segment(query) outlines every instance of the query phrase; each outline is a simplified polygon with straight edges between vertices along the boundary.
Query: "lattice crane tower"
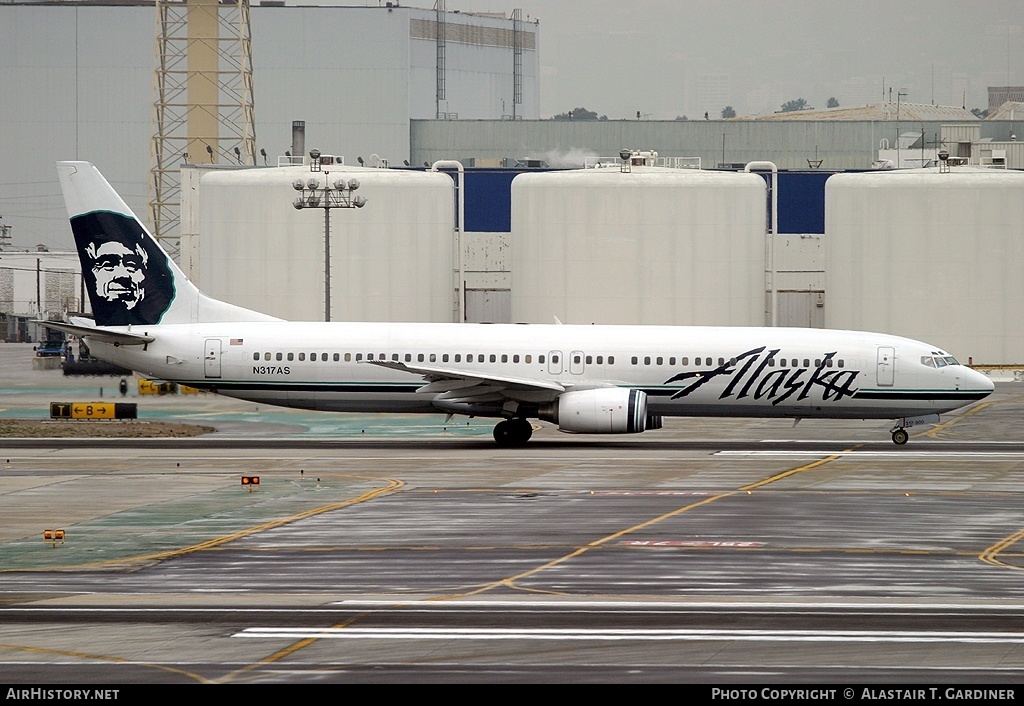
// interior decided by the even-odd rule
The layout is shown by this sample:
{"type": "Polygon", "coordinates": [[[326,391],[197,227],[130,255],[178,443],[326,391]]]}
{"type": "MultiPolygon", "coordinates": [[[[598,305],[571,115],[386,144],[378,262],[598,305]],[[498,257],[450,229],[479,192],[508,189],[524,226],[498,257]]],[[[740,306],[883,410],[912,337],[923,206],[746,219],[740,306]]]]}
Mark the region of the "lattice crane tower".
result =
{"type": "Polygon", "coordinates": [[[215,0],[156,0],[157,14],[153,127],[149,189],[151,231],[172,257],[177,258],[180,252],[180,163],[255,165],[255,131],[250,20],[248,0],[221,1],[215,0]]]}

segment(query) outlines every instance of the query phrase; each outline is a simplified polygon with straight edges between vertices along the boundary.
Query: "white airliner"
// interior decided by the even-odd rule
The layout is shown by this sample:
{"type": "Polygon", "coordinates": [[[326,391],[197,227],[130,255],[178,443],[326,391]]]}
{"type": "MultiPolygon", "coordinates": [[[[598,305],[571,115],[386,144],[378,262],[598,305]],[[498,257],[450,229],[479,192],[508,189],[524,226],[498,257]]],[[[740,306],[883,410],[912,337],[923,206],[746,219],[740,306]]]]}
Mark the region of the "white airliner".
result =
{"type": "Polygon", "coordinates": [[[772,327],[722,327],[523,324],[290,322],[209,298],[189,281],[94,166],[87,162],[58,162],[58,170],[95,318],[46,325],[82,337],[94,356],[153,377],[255,402],[297,408],[346,412],[441,413],[498,419],[493,436],[499,444],[524,444],[532,434],[531,418],[552,422],[562,431],[589,434],[635,433],[660,428],[665,416],[723,417],[893,419],[892,440],[906,444],[909,426],[938,422],[940,414],[985,398],[994,388],[992,381],[934,346],[907,338],[868,332],[772,327]]]}

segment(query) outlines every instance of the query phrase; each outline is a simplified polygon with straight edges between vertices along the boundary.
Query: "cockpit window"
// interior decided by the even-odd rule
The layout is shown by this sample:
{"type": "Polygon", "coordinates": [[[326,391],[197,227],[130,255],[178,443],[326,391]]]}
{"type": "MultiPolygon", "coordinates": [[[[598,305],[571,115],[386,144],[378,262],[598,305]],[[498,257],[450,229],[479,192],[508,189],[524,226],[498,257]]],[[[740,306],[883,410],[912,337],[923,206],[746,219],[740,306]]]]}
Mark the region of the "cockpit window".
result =
{"type": "Polygon", "coordinates": [[[929,367],[940,368],[949,365],[959,365],[958,361],[952,356],[937,356],[921,356],[921,362],[922,364],[929,367]]]}

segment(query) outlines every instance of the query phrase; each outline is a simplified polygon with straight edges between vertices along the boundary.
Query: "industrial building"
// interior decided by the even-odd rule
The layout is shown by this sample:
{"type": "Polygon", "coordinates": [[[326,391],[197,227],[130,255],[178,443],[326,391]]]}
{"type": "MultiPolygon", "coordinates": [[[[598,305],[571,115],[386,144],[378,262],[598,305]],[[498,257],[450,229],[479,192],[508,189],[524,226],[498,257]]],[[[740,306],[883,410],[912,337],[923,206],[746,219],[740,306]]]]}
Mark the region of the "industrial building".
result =
{"type": "MultiPolygon", "coordinates": [[[[351,164],[403,166],[412,159],[410,120],[423,119],[449,121],[485,120],[508,123],[539,119],[539,26],[514,17],[446,12],[391,3],[363,6],[298,6],[274,0],[249,7],[255,123],[255,162],[236,157],[226,144],[218,148],[214,136],[204,136],[205,145],[175,156],[183,163],[273,166],[293,149],[293,122],[305,123],[305,148],[316,147],[351,164]]],[[[53,166],[58,160],[81,159],[95,163],[138,215],[145,217],[150,211],[157,68],[171,60],[154,56],[159,36],[182,31],[161,24],[152,0],[70,0],[58,2],[0,2],[0,96],[0,145],[6,158],[0,164],[0,183],[11,185],[6,198],[22,197],[35,217],[19,221],[10,207],[3,214],[15,240],[24,240],[30,227],[52,251],[71,246],[53,166]]],[[[183,84],[180,95],[164,97],[165,104],[184,101],[191,87],[183,84]]],[[[170,3],[176,5],[210,4],[210,0],[170,3]]],[[[191,57],[175,57],[180,64],[191,57]]]]}
{"type": "MultiPolygon", "coordinates": [[[[905,103],[723,120],[541,120],[538,103],[542,27],[511,12],[498,16],[382,4],[378,7],[298,7],[274,1],[251,7],[256,160],[248,164],[221,148],[181,154],[180,228],[175,254],[185,271],[210,295],[285,318],[347,320],[486,321],[781,325],[869,329],[928,339],[976,365],[1024,364],[1020,337],[1024,300],[1014,289],[1023,269],[1024,148],[1013,103],[984,121],[962,108],[905,103]],[[357,210],[295,209],[296,181],[358,180],[367,207],[357,210]],[[311,147],[326,159],[311,160],[311,147]]],[[[94,161],[139,216],[149,213],[153,131],[154,19],[152,2],[0,3],[0,44],[8,57],[0,83],[5,93],[2,178],[35,218],[5,221],[38,232],[38,241],[72,244],[52,164],[64,158],[94,161]]],[[[68,254],[0,253],[0,311],[8,315],[7,338],[23,341],[25,320],[85,308],[68,254]],[[30,277],[33,257],[39,260],[38,289],[30,277]]]]}

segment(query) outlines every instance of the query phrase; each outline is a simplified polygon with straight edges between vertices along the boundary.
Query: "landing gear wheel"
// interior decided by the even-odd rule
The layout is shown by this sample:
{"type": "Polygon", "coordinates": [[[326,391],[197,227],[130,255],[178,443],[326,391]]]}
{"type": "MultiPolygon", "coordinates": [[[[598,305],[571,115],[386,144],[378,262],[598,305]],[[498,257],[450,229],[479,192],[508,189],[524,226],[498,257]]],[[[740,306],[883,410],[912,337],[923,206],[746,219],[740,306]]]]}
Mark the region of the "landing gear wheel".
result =
{"type": "Polygon", "coordinates": [[[906,444],[909,438],[908,432],[904,429],[897,429],[892,431],[892,439],[894,443],[898,445],[902,445],[906,444]]]}
{"type": "Polygon", "coordinates": [[[495,440],[499,445],[506,446],[521,445],[526,443],[532,437],[532,426],[528,420],[521,418],[507,419],[500,422],[494,427],[493,434],[495,440]]]}
{"type": "Polygon", "coordinates": [[[518,443],[526,443],[532,437],[533,429],[532,425],[526,418],[519,418],[514,420],[513,420],[516,429],[516,433],[521,442],[518,443]]]}

